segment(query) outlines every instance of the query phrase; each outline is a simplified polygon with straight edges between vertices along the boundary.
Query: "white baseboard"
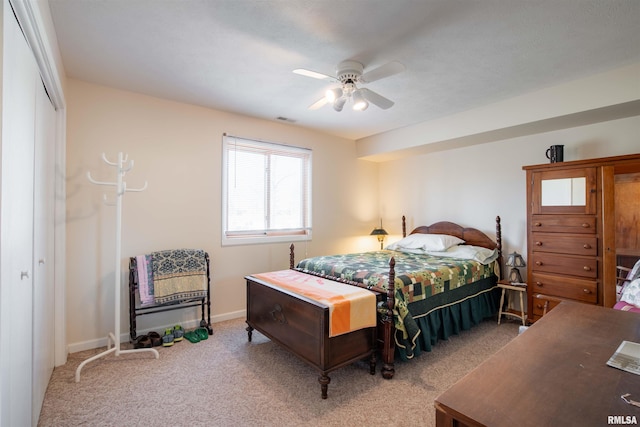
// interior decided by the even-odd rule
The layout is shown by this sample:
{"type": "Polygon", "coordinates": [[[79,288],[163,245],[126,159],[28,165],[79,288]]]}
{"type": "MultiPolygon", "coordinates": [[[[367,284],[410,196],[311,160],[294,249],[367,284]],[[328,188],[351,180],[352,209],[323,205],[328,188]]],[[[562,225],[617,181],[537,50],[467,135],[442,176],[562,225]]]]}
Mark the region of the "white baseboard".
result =
{"type": "MultiPolygon", "coordinates": [[[[108,337],[101,338],[78,342],[68,344],[67,349],[67,354],[75,353],[81,351],[93,349],[107,346],[108,342],[108,337]]],[[[227,313],[219,315],[215,315],[211,317],[212,326],[215,333],[215,323],[216,323],[239,318],[246,318],[246,310],[239,310],[239,311],[227,313]]],[[[172,324],[170,325],[160,325],[153,328],[141,330],[137,330],[137,336],[142,335],[154,330],[161,334],[167,328],[175,326],[172,324]]],[[[200,319],[199,318],[186,321],[181,323],[184,329],[193,329],[200,326],[200,319]]],[[[129,343],[129,333],[123,333],[120,337],[120,343],[129,343]]]]}

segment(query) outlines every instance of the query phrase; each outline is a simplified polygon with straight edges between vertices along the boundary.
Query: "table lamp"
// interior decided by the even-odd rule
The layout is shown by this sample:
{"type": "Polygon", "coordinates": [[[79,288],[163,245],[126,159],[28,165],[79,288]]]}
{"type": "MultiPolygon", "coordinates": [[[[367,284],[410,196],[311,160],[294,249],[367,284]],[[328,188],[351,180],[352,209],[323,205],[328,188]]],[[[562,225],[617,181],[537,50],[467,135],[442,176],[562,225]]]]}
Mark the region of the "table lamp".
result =
{"type": "Polygon", "coordinates": [[[383,247],[383,243],[385,238],[385,236],[389,234],[383,229],[382,224],[382,220],[380,220],[380,228],[375,228],[369,235],[376,236],[378,240],[380,243],[380,248],[382,251],[383,247]]]}
{"type": "Polygon", "coordinates": [[[507,261],[505,265],[511,268],[509,275],[509,283],[522,283],[522,278],[518,268],[526,266],[525,262],[521,255],[516,252],[512,252],[508,257],[507,261]]]}

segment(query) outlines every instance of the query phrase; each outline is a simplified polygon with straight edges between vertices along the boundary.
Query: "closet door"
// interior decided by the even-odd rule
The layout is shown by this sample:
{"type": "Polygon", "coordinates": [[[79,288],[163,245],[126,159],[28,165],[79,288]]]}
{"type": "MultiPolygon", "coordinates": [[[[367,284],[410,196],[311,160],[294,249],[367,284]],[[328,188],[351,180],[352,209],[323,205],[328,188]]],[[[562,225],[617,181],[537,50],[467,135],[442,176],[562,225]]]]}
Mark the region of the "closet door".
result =
{"type": "Polygon", "coordinates": [[[38,73],[34,58],[5,0],[3,10],[2,136],[1,202],[0,263],[1,278],[0,301],[0,426],[32,426],[32,379],[33,265],[34,114],[35,110],[36,85],[38,73]]]}
{"type": "Polygon", "coordinates": [[[34,213],[33,304],[33,394],[32,412],[34,423],[39,417],[47,386],[54,367],[55,344],[54,288],[54,231],[55,171],[55,111],[42,84],[38,84],[36,95],[35,128],[34,194],[34,213]]]}

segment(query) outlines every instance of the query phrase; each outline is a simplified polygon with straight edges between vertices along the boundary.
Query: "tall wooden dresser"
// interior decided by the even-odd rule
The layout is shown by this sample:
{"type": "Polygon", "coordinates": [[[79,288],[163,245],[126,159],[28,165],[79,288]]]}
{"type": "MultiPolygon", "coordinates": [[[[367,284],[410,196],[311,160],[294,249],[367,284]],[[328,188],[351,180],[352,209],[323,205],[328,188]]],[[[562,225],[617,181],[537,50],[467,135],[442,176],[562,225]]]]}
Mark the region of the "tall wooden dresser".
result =
{"type": "MultiPolygon", "coordinates": [[[[624,205],[615,201],[616,176],[640,176],[640,154],[528,166],[523,167],[527,175],[527,280],[528,320],[534,322],[564,299],[611,307],[616,303],[615,285],[616,265],[616,231],[634,229],[639,234],[636,223],[640,212],[634,212],[626,216],[621,216],[624,205]],[[628,224],[620,224],[620,218],[631,218],[628,224]]],[[[640,242],[635,242],[634,246],[640,246],[640,242]]]]}

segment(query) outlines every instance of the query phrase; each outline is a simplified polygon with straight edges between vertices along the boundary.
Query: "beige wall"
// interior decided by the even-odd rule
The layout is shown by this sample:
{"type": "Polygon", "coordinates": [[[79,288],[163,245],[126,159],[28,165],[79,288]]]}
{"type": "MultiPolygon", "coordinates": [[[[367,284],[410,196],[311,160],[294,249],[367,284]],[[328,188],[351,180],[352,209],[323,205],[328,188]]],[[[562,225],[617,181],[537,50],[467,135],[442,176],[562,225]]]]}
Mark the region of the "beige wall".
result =
{"type": "MultiPolygon", "coordinates": [[[[125,177],[128,187],[140,187],[148,180],[148,189],[140,193],[127,193],[123,200],[121,332],[126,334],[129,328],[127,289],[128,257],[163,249],[186,247],[202,248],[210,253],[212,260],[212,315],[215,321],[244,315],[246,301],[244,276],[252,273],[288,268],[288,244],[279,244],[221,247],[221,142],[223,133],[307,147],[313,149],[313,241],[298,244],[297,256],[376,249],[377,242],[367,235],[379,220],[377,192],[378,164],[356,159],[355,142],[320,134],[290,125],[260,120],[111,89],[71,79],[67,82],[68,125],[67,136],[67,340],[71,352],[106,344],[106,335],[114,329],[115,208],[104,204],[101,199],[106,188],[89,184],[86,175],[89,170],[95,180],[115,180],[114,170],[101,161],[101,152],[114,161],[119,151],[125,152],[135,161],[134,168],[125,177]]],[[[142,331],[180,323],[190,327],[197,315],[196,308],[140,317],[137,328],[142,331]]]]}
{"type": "MultiPolygon", "coordinates": [[[[640,152],[640,116],[590,125],[487,143],[469,147],[437,152],[381,163],[379,175],[380,189],[379,195],[381,215],[386,222],[403,214],[407,215],[408,228],[443,220],[449,220],[464,225],[478,228],[492,236],[495,236],[495,216],[501,216],[504,251],[509,252],[514,250],[526,255],[526,189],[524,165],[548,163],[545,152],[550,145],[563,144],[565,161],[638,153],[640,152]]],[[[400,229],[388,230],[400,234],[400,229]]]]}

